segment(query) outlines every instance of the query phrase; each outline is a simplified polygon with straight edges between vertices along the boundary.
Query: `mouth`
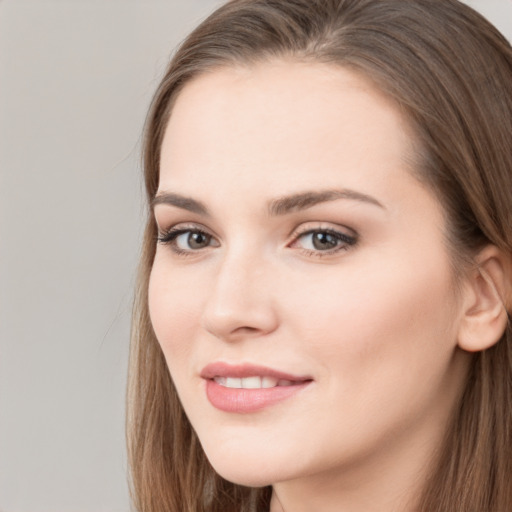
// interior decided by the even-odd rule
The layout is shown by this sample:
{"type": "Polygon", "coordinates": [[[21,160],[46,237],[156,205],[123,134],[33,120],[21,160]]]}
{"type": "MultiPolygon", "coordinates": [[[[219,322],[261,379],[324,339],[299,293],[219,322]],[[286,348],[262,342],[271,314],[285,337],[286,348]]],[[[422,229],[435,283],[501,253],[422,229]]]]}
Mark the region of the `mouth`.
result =
{"type": "Polygon", "coordinates": [[[206,382],[206,394],[209,401],[215,408],[225,412],[234,413],[250,413],[259,411],[293,396],[310,385],[314,380],[308,376],[298,376],[286,373],[266,367],[247,364],[239,365],[230,365],[226,363],[219,362],[207,365],[202,371],[200,375],[206,382]]]}
{"type": "Polygon", "coordinates": [[[292,386],[301,381],[293,381],[285,379],[279,379],[272,377],[252,376],[243,378],[214,376],[213,380],[219,385],[227,388],[236,389],[269,389],[278,386],[292,386]]]}

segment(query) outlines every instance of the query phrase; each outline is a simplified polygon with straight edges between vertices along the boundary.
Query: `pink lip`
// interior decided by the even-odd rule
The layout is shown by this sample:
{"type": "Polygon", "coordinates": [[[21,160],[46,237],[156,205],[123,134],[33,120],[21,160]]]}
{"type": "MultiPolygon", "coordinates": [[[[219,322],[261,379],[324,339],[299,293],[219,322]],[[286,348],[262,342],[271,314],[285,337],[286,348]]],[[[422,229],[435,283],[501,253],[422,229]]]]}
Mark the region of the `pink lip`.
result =
{"type": "Polygon", "coordinates": [[[303,382],[312,379],[308,376],[297,376],[262,366],[250,364],[233,365],[222,362],[216,362],[207,365],[201,372],[200,376],[205,379],[212,379],[215,377],[232,377],[241,378],[254,376],[271,377],[281,380],[288,380],[294,382],[303,382]]]}
{"type": "Polygon", "coordinates": [[[221,362],[208,364],[199,375],[206,380],[206,395],[211,404],[216,408],[225,412],[236,413],[249,413],[258,411],[292,396],[311,384],[312,380],[309,376],[298,376],[261,366],[249,364],[233,365],[221,362]],[[293,385],[282,386],[278,385],[272,388],[250,389],[242,389],[228,388],[219,384],[212,379],[216,377],[229,377],[242,378],[251,376],[271,377],[276,379],[290,381],[293,385]]]}

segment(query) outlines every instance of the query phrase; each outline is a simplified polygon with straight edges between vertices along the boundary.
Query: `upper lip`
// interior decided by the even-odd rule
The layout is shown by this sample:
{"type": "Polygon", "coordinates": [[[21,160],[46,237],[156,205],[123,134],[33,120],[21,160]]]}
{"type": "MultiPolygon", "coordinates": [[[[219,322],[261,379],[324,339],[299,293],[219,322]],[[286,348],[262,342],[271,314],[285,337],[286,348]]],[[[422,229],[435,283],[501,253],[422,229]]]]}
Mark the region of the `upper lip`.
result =
{"type": "Polygon", "coordinates": [[[272,377],[279,380],[286,380],[294,382],[298,382],[312,380],[310,376],[298,376],[263,366],[248,363],[238,364],[231,364],[223,362],[213,362],[204,367],[199,375],[204,379],[213,379],[216,377],[230,377],[241,378],[257,376],[264,377],[272,377]]]}

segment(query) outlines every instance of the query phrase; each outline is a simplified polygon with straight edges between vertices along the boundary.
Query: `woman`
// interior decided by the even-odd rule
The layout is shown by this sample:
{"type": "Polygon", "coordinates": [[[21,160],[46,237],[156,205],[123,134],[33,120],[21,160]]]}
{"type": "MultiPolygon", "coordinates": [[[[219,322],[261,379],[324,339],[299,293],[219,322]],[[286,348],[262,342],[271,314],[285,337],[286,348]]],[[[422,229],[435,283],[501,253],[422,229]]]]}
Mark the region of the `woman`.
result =
{"type": "Polygon", "coordinates": [[[148,120],[144,156],[149,211],[134,320],[130,377],[128,434],[134,498],[138,511],[419,511],[502,512],[512,509],[512,362],[510,326],[512,263],[512,49],[505,39],[477,13],[455,0],[233,0],[218,10],[188,37],[176,54],[156,94],[148,120]]]}

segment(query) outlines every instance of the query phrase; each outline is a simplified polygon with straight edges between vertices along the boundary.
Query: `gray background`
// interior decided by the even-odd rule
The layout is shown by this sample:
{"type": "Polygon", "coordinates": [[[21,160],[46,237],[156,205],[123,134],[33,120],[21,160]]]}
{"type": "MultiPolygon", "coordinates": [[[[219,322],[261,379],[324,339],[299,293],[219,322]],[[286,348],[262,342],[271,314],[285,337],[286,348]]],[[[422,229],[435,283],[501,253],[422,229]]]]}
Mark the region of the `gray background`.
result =
{"type": "MultiPolygon", "coordinates": [[[[129,510],[124,442],[124,391],[127,360],[130,308],[141,227],[140,133],[148,103],[173,47],[220,1],[216,0],[0,0],[0,512],[125,512],[129,510]]],[[[475,0],[467,2],[476,7],[512,39],[512,0],[475,0]]]]}

